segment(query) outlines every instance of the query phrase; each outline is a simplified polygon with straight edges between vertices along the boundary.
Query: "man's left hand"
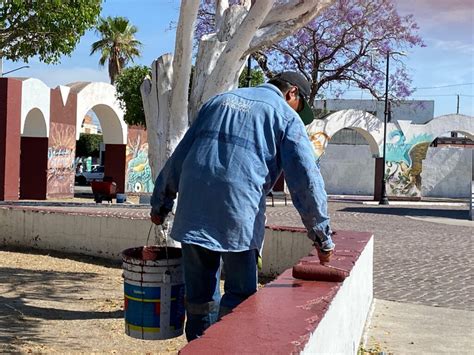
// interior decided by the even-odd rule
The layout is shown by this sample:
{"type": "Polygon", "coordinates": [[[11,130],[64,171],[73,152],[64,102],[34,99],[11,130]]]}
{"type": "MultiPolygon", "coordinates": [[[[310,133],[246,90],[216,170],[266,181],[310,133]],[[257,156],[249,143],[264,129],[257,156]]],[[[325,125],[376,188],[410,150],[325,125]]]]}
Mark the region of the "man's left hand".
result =
{"type": "Polygon", "coordinates": [[[160,216],[152,213],[150,213],[150,217],[152,222],[153,223],[157,225],[159,225],[163,224],[164,220],[165,219],[160,216]]]}

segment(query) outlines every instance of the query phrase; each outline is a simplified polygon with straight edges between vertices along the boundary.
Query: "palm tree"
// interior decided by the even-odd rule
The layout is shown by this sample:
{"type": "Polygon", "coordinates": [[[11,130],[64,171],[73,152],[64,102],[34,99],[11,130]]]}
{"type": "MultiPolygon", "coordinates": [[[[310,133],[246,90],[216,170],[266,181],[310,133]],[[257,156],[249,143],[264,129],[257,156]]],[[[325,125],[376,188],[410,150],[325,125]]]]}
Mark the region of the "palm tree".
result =
{"type": "Polygon", "coordinates": [[[134,37],[137,31],[137,27],[131,24],[127,18],[123,17],[109,17],[105,18],[100,18],[98,23],[95,28],[97,34],[101,36],[101,39],[93,43],[91,47],[91,55],[98,51],[102,53],[98,64],[103,67],[108,60],[108,70],[111,84],[113,84],[117,76],[130,60],[133,62],[133,58],[140,56],[140,48],[143,44],[134,37]]]}

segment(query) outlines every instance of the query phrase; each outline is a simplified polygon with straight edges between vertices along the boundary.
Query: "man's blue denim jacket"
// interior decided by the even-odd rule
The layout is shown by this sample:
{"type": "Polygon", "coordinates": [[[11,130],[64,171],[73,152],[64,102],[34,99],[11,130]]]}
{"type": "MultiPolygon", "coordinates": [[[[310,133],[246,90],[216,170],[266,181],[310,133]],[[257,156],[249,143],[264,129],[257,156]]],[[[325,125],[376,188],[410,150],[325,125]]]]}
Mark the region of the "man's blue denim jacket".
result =
{"type": "Polygon", "coordinates": [[[283,169],[293,203],[299,213],[311,239],[323,250],[334,249],[327,210],[327,197],[323,181],[309,140],[303,124],[296,112],[287,104],[278,88],[269,83],[252,88],[241,88],[215,96],[203,106],[195,120],[156,179],[154,191],[151,199],[152,213],[162,215],[171,210],[178,191],[179,195],[171,237],[178,241],[197,245],[216,251],[229,251],[236,252],[262,248],[264,239],[266,196],[283,169]]]}

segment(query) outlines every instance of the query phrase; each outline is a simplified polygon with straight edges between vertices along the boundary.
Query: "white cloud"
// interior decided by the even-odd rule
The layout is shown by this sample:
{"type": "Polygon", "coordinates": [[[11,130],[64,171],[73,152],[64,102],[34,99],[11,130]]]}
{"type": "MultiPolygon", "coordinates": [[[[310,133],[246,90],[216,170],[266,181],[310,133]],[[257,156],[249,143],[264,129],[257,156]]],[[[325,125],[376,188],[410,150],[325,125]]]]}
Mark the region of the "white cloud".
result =
{"type": "Polygon", "coordinates": [[[452,52],[456,52],[459,54],[467,54],[474,55],[474,45],[458,40],[450,40],[450,41],[438,39],[427,39],[428,45],[431,43],[433,47],[440,50],[444,50],[452,52]]]}

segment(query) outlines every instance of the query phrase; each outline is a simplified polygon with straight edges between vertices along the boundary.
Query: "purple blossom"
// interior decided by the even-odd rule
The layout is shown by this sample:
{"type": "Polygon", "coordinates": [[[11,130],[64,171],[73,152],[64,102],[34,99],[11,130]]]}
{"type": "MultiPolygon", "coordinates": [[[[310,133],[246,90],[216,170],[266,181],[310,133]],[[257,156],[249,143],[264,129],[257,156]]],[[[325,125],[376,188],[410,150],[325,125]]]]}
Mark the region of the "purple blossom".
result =
{"type": "MultiPolygon", "coordinates": [[[[267,49],[268,66],[273,72],[281,70],[300,70],[308,77],[317,77],[312,96],[328,94],[340,95],[351,86],[367,89],[378,98],[384,94],[386,52],[402,51],[415,47],[426,46],[418,33],[419,27],[416,23],[413,15],[402,16],[398,14],[393,0],[336,0],[333,4],[298,32],[267,49]]],[[[412,93],[410,76],[401,59],[391,61],[391,73],[389,79],[391,95],[402,99],[412,93]]],[[[203,35],[215,31],[214,19],[215,1],[201,0],[201,7],[196,32],[196,41],[203,35]]],[[[230,5],[236,5],[240,0],[229,0],[230,5]]]]}

